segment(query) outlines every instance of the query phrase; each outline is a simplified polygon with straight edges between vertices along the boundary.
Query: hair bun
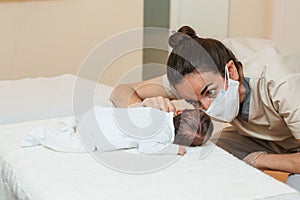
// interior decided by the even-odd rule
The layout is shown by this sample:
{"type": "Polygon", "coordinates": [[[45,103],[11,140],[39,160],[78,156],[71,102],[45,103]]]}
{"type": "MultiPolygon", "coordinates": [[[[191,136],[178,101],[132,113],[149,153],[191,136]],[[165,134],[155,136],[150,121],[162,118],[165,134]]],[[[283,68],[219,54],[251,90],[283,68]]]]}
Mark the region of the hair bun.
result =
{"type": "Polygon", "coordinates": [[[183,42],[184,41],[188,39],[197,37],[196,34],[196,32],[191,27],[187,26],[182,26],[179,30],[169,37],[169,45],[173,48],[174,48],[182,44],[183,42]]]}
{"type": "Polygon", "coordinates": [[[175,32],[174,34],[169,37],[169,45],[173,48],[174,48],[180,45],[185,39],[186,35],[179,32],[175,32]]]}
{"type": "Polygon", "coordinates": [[[193,37],[192,38],[196,36],[196,33],[194,29],[189,26],[183,26],[177,31],[179,32],[189,36],[189,37],[193,37]]]}

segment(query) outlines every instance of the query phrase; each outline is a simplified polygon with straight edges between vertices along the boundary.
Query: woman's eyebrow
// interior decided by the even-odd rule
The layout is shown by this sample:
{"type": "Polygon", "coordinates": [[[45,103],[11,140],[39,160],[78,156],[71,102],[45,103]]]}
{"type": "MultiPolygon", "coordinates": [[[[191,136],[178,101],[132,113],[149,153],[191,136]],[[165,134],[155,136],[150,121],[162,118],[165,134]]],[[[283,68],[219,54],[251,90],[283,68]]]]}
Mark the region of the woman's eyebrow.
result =
{"type": "Polygon", "coordinates": [[[209,86],[213,84],[214,83],[209,83],[211,84],[207,84],[205,87],[200,93],[202,95],[206,92],[209,86]]]}

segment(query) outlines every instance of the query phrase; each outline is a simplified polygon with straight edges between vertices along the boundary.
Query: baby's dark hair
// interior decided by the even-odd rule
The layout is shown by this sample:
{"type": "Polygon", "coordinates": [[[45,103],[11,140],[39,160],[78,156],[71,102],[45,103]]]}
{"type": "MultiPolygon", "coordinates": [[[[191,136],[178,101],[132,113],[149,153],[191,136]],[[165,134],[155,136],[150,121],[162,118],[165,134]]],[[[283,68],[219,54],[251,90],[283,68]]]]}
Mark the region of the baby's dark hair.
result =
{"type": "Polygon", "coordinates": [[[213,124],[210,118],[207,114],[202,111],[198,109],[186,109],[188,110],[183,110],[183,112],[172,119],[175,127],[175,138],[174,143],[176,144],[188,146],[200,146],[204,144],[211,137],[213,130],[213,124]]]}

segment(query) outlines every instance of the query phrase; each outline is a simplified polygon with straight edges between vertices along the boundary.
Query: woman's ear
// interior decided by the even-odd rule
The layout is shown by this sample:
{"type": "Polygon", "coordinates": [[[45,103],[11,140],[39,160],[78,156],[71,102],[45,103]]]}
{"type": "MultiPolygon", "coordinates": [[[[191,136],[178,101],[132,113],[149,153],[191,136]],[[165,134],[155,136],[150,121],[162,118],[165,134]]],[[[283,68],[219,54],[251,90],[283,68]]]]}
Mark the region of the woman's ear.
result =
{"type": "Polygon", "coordinates": [[[236,81],[239,80],[239,75],[236,67],[233,61],[234,60],[230,60],[227,64],[230,78],[236,81]]]}

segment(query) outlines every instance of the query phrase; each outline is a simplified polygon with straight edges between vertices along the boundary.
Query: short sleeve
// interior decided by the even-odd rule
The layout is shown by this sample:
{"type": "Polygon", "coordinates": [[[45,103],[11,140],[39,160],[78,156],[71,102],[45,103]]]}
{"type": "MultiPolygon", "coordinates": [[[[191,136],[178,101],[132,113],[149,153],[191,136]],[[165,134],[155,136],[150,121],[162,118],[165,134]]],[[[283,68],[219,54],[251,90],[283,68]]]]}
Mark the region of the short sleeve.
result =
{"type": "Polygon", "coordinates": [[[165,89],[165,90],[170,98],[175,99],[179,99],[179,96],[177,92],[173,86],[172,86],[168,80],[167,75],[168,74],[164,74],[162,77],[162,83],[165,89]]]}
{"type": "Polygon", "coordinates": [[[291,74],[279,82],[280,83],[275,84],[271,91],[271,96],[273,104],[275,108],[278,112],[279,114],[284,120],[287,125],[287,126],[293,135],[296,139],[300,139],[300,92],[299,94],[300,88],[300,74],[291,74]]]}

